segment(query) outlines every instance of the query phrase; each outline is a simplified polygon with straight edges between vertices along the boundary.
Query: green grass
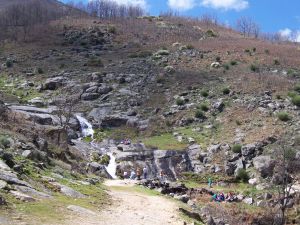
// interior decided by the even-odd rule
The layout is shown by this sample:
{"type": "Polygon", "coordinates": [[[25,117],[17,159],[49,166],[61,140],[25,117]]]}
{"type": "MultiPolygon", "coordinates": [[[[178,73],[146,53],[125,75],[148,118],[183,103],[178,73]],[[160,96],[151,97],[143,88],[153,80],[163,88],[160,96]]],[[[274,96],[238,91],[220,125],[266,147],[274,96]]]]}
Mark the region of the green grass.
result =
{"type": "Polygon", "coordinates": [[[178,142],[176,138],[170,133],[166,133],[158,136],[149,137],[143,138],[141,140],[147,147],[151,148],[155,148],[163,150],[183,150],[188,147],[187,143],[183,143],[178,142]]]}
{"type": "Polygon", "coordinates": [[[12,81],[9,80],[7,76],[7,75],[2,73],[1,75],[0,73],[0,91],[1,91],[6,94],[12,96],[17,97],[21,103],[24,103],[36,97],[40,97],[41,95],[36,89],[35,87],[30,87],[30,88],[25,90],[23,89],[16,88],[16,85],[26,82],[25,80],[21,80],[15,79],[12,81]]]}

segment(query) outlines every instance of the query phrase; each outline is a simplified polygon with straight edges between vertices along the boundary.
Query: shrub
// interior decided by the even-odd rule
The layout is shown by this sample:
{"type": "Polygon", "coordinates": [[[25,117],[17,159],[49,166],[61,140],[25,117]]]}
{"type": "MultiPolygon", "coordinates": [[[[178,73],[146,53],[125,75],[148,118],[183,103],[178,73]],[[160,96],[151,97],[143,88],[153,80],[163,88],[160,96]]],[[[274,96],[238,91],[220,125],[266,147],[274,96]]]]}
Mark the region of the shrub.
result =
{"type": "Polygon", "coordinates": [[[185,104],[185,101],[181,98],[177,98],[176,103],[178,106],[181,106],[185,104]]]}
{"type": "Polygon", "coordinates": [[[209,37],[216,37],[217,36],[214,32],[214,31],[210,29],[206,31],[206,35],[209,37]]]}
{"type": "Polygon", "coordinates": [[[259,72],[259,67],[253,64],[251,64],[250,68],[252,72],[259,72]]]}
{"type": "Polygon", "coordinates": [[[277,115],[280,120],[282,121],[286,121],[290,120],[290,117],[288,113],[286,112],[279,112],[277,115]]]}
{"type": "Polygon", "coordinates": [[[7,68],[11,68],[13,65],[13,64],[12,60],[8,59],[7,59],[5,64],[7,68]]]}
{"type": "Polygon", "coordinates": [[[43,74],[44,72],[42,68],[38,68],[37,71],[39,74],[43,74]]]}
{"type": "Polygon", "coordinates": [[[237,65],[237,61],[233,60],[229,63],[233,66],[236,65],[237,65]]]}
{"type": "Polygon", "coordinates": [[[270,53],[269,49],[265,49],[265,53],[267,54],[271,54],[270,53]]]}
{"type": "Polygon", "coordinates": [[[292,92],[288,92],[287,96],[288,95],[291,99],[292,98],[298,95],[296,94],[298,93],[292,92]]]}
{"type": "Polygon", "coordinates": [[[194,46],[190,44],[189,44],[185,47],[190,50],[194,49],[194,46]]]}
{"type": "Polygon", "coordinates": [[[198,109],[195,113],[195,117],[200,119],[205,117],[205,115],[203,111],[199,110],[198,109]]]}
{"type": "Polygon", "coordinates": [[[300,93],[300,84],[298,84],[294,87],[294,91],[295,91],[299,93],[300,93]]]}
{"type": "Polygon", "coordinates": [[[292,99],[292,103],[297,106],[300,107],[300,95],[295,95],[292,99]]]}
{"type": "Polygon", "coordinates": [[[106,154],[102,156],[100,162],[99,163],[103,165],[107,165],[106,166],[109,164],[110,160],[110,156],[106,154]]]}
{"type": "Polygon", "coordinates": [[[237,172],[236,179],[239,181],[243,181],[241,182],[247,183],[249,179],[249,176],[246,170],[244,169],[239,169],[237,172]]]}
{"type": "Polygon", "coordinates": [[[278,59],[274,59],[274,65],[280,65],[280,63],[278,59]]]}
{"type": "Polygon", "coordinates": [[[232,151],[235,153],[241,153],[242,145],[238,144],[236,144],[232,147],[232,151]]]}
{"type": "Polygon", "coordinates": [[[116,27],[112,26],[109,26],[108,31],[110,33],[115,34],[117,30],[116,27]]]}
{"type": "Polygon", "coordinates": [[[100,58],[96,58],[94,57],[90,59],[89,59],[87,63],[88,66],[97,67],[103,67],[103,64],[101,59],[100,58]]]}
{"type": "Polygon", "coordinates": [[[201,60],[202,59],[204,58],[204,54],[202,52],[200,55],[201,60]]]}
{"type": "Polygon", "coordinates": [[[207,112],[209,110],[209,106],[205,103],[201,103],[198,108],[205,112],[207,112]]]}
{"type": "Polygon", "coordinates": [[[252,50],[254,52],[256,52],[256,47],[253,47],[252,50]]]}
{"type": "Polygon", "coordinates": [[[175,70],[173,66],[167,66],[164,68],[165,72],[172,74],[176,71],[175,70]]]}
{"type": "Polygon", "coordinates": [[[221,57],[219,56],[218,57],[217,55],[216,60],[218,63],[221,59],[221,57]]]}
{"type": "Polygon", "coordinates": [[[222,91],[224,95],[226,95],[230,94],[230,90],[227,86],[225,89],[224,87],[222,91]]]}
{"type": "Polygon", "coordinates": [[[251,51],[249,49],[245,49],[245,53],[250,53],[251,51]]]}
{"type": "Polygon", "coordinates": [[[10,147],[10,143],[9,139],[5,136],[0,136],[0,145],[1,147],[6,148],[10,147]]]}
{"type": "Polygon", "coordinates": [[[201,92],[201,96],[206,97],[210,96],[209,95],[208,91],[206,90],[202,90],[201,92]]]}
{"type": "Polygon", "coordinates": [[[230,68],[231,67],[227,64],[224,64],[223,66],[225,70],[229,70],[230,68]]]}

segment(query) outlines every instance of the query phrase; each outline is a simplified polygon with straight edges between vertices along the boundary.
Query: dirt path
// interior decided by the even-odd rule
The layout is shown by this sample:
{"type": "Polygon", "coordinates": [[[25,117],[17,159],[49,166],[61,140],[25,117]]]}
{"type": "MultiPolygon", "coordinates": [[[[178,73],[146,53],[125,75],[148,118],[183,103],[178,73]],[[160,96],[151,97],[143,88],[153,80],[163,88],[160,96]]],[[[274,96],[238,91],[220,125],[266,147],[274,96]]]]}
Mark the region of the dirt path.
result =
{"type": "Polygon", "coordinates": [[[110,189],[109,193],[112,197],[113,201],[112,205],[100,213],[100,215],[79,215],[68,222],[67,225],[134,225],[161,225],[159,224],[183,225],[184,223],[178,215],[178,208],[175,202],[172,201],[160,196],[153,196],[145,194],[141,192],[131,191],[130,187],[135,183],[116,180],[112,180],[105,183],[110,189]]]}

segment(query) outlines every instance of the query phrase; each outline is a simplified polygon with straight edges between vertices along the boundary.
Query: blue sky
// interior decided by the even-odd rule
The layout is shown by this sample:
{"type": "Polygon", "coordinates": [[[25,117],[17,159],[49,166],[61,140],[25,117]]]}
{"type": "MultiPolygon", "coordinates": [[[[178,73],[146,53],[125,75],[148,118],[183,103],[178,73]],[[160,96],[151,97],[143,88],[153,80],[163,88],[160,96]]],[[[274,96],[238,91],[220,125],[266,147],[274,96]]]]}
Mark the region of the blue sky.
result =
{"type": "MultiPolygon", "coordinates": [[[[276,32],[281,31],[285,35],[290,35],[292,31],[299,32],[299,40],[300,38],[300,0],[289,0],[285,1],[277,0],[112,0],[122,4],[136,4],[146,8],[147,11],[152,15],[158,15],[161,11],[165,11],[169,9],[173,9],[180,12],[180,14],[191,16],[198,16],[205,13],[210,13],[218,16],[219,19],[224,23],[228,23],[234,27],[236,19],[242,16],[246,16],[250,17],[259,24],[264,32],[276,32]]],[[[85,1],[89,0],[82,0],[85,1]]]]}

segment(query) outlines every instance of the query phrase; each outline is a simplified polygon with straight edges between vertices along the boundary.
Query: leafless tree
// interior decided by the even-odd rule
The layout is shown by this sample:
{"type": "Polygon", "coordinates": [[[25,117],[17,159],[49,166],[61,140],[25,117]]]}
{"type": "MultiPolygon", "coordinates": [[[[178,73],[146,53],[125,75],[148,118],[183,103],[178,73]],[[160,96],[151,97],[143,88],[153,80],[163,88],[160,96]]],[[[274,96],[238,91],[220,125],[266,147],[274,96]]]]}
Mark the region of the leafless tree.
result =
{"type": "Polygon", "coordinates": [[[206,25],[206,29],[207,29],[211,26],[214,25],[218,25],[218,21],[219,21],[217,16],[213,14],[204,14],[200,16],[200,21],[206,25]]]}
{"type": "Polygon", "coordinates": [[[256,23],[249,17],[242,17],[237,20],[236,27],[239,32],[243,34],[244,37],[249,37],[254,36],[252,37],[258,38],[260,33],[260,26],[256,23]]]}
{"type": "Polygon", "coordinates": [[[278,149],[276,153],[277,157],[277,161],[275,171],[278,178],[276,182],[276,186],[278,191],[278,203],[280,207],[280,211],[281,215],[280,216],[281,224],[284,225],[286,222],[286,211],[288,207],[289,200],[291,199],[292,189],[293,185],[299,180],[300,167],[300,163],[296,156],[296,150],[291,147],[292,143],[289,143],[288,139],[284,138],[280,143],[278,149]]]}

